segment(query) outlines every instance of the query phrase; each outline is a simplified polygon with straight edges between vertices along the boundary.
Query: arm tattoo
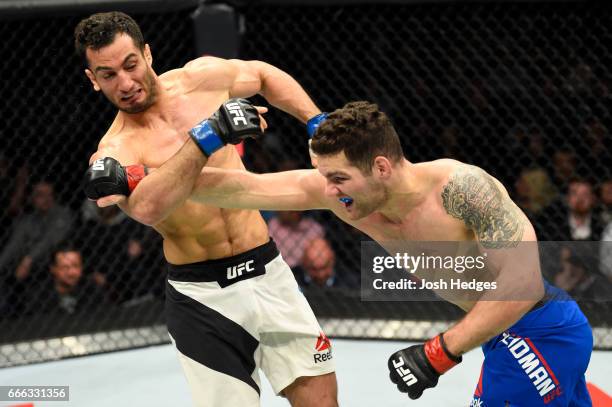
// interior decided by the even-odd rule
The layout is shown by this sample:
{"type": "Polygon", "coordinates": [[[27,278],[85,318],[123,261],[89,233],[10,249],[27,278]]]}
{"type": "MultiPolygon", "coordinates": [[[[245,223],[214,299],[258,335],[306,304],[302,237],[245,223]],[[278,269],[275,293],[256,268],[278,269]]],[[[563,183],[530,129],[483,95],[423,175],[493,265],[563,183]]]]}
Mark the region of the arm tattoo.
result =
{"type": "Polygon", "coordinates": [[[453,173],[441,193],[443,205],[448,214],[463,221],[467,227],[475,231],[480,242],[486,248],[494,248],[515,247],[522,240],[524,225],[523,215],[511,200],[503,194],[493,179],[481,169],[473,167],[462,167],[453,173]]]}

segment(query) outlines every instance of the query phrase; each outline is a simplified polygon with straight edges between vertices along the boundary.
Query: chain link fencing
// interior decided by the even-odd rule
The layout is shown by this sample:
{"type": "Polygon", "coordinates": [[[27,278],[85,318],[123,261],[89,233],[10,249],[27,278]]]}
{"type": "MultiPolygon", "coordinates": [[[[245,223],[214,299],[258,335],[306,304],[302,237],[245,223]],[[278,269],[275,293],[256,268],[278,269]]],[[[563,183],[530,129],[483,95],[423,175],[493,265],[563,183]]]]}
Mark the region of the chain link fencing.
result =
{"type": "MultiPolygon", "coordinates": [[[[285,6],[258,4],[237,7],[242,35],[240,58],[266,61],[294,75],[323,110],[332,110],[352,100],[375,101],[394,121],[408,159],[415,162],[447,157],[480,166],[503,182],[512,197],[528,215],[542,240],[590,240],[595,243],[605,238],[612,211],[611,135],[612,37],[611,5],[587,3],[503,3],[473,5],[446,3],[406,5],[285,6]],[[588,214],[588,228],[575,228],[568,213],[588,214]]],[[[0,24],[2,59],[0,89],[0,139],[1,215],[0,222],[0,366],[10,365],[166,342],[163,312],[164,265],[159,236],[132,221],[115,209],[100,210],[84,199],[81,182],[86,162],[115,115],[113,107],[99,94],[92,91],[79,60],[73,55],[72,30],[81,17],[28,18],[0,24]],[[49,266],[57,246],[79,249],[83,263],[79,295],[56,296],[49,266]],[[47,205],[54,216],[41,217],[39,211],[47,205]]],[[[296,276],[328,335],[363,338],[423,339],[436,334],[464,314],[456,307],[444,302],[361,302],[359,287],[360,241],[368,239],[327,212],[314,211],[297,216],[300,222],[318,223],[335,256],[336,281],[323,289],[314,287],[301,260],[306,242],[283,239],[284,226],[294,220],[264,213],[284,255],[295,259],[296,276]]],[[[244,160],[250,170],[264,172],[309,166],[305,130],[295,119],[273,109],[268,115],[269,135],[259,142],[247,142],[244,160]]],[[[152,50],[157,73],[181,66],[195,56],[190,10],[135,15],[152,50]]],[[[603,255],[577,281],[550,269],[546,277],[576,293],[609,284],[603,255]]],[[[582,300],[581,304],[595,328],[595,345],[600,348],[612,348],[610,301],[582,300]]]]}

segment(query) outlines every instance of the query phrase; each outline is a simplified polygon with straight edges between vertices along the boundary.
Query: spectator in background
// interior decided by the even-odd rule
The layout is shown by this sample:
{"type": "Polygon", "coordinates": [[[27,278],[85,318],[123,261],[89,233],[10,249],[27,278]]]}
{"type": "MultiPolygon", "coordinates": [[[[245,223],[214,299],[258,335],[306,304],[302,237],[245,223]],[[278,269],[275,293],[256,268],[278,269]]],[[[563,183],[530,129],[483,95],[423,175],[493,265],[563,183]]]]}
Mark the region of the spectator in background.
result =
{"type": "Polygon", "coordinates": [[[0,246],[4,246],[9,235],[13,220],[22,213],[25,205],[24,201],[29,175],[29,168],[25,165],[20,166],[14,173],[11,163],[4,153],[0,151],[0,246]]]}
{"type": "Polygon", "coordinates": [[[612,282],[612,222],[609,222],[603,232],[599,250],[600,271],[603,275],[607,277],[610,282],[612,282]]]}
{"type": "Polygon", "coordinates": [[[552,174],[554,172],[550,157],[553,152],[549,151],[546,142],[546,138],[541,128],[537,126],[532,126],[528,127],[517,125],[509,131],[508,137],[508,141],[510,148],[509,157],[511,159],[504,163],[507,167],[511,169],[512,174],[516,174],[527,169],[542,169],[552,174]]]}
{"type": "Polygon", "coordinates": [[[293,270],[300,265],[303,257],[305,248],[312,240],[324,237],[325,233],[324,228],[318,222],[311,218],[303,216],[302,212],[298,211],[283,211],[278,213],[276,217],[270,220],[268,224],[270,236],[274,239],[284,259],[293,270]]]}
{"type": "Polygon", "coordinates": [[[558,202],[548,207],[542,214],[537,223],[538,235],[540,240],[557,241],[582,240],[595,241],[599,241],[603,230],[603,225],[601,221],[600,216],[596,210],[596,197],[593,190],[593,185],[589,181],[582,179],[575,179],[569,182],[565,202],[558,202]]]}
{"type": "Polygon", "coordinates": [[[571,240],[590,240],[595,241],[600,240],[603,228],[599,214],[595,211],[597,199],[594,193],[594,188],[592,184],[585,180],[574,180],[569,183],[567,200],[569,209],[568,220],[569,229],[571,240]]]}
{"type": "Polygon", "coordinates": [[[553,155],[553,183],[562,191],[567,189],[570,181],[576,177],[576,170],[577,166],[575,154],[572,150],[563,149],[561,150],[557,150],[553,155]]]}
{"type": "Polygon", "coordinates": [[[44,279],[34,284],[19,283],[16,290],[12,291],[11,306],[12,310],[11,314],[24,315],[60,312],[58,313],[73,314],[79,312],[83,312],[94,309],[105,302],[104,292],[91,280],[84,278],[81,252],[70,244],[65,244],[52,251],[47,265],[48,271],[44,279]]]}
{"type": "Polygon", "coordinates": [[[53,255],[49,270],[52,277],[52,288],[41,294],[39,300],[45,307],[48,311],[55,310],[71,314],[80,311],[85,311],[99,307],[104,301],[104,295],[100,288],[90,280],[83,278],[83,262],[81,254],[78,250],[71,246],[67,246],[59,249],[53,255]]]}
{"type": "Polygon", "coordinates": [[[600,189],[600,201],[602,209],[601,217],[604,225],[606,225],[602,234],[599,256],[600,266],[600,272],[608,278],[608,280],[612,282],[612,179],[608,179],[601,184],[600,189]]]}
{"type": "Polygon", "coordinates": [[[602,220],[606,225],[612,222],[612,177],[603,182],[600,187],[600,202],[602,209],[602,220]]]}
{"type": "Polygon", "coordinates": [[[147,290],[153,286],[151,279],[163,274],[160,269],[163,262],[161,255],[161,241],[148,229],[131,219],[115,205],[102,208],[98,207],[94,201],[85,200],[81,208],[81,215],[75,232],[86,260],[86,269],[91,270],[94,281],[109,292],[109,296],[114,302],[119,303],[132,299],[140,295],[145,295],[147,290]]]}
{"type": "Polygon", "coordinates": [[[545,168],[549,161],[549,157],[546,155],[545,150],[544,134],[540,128],[536,126],[532,126],[529,130],[527,142],[527,151],[531,166],[535,166],[545,168]]]}
{"type": "Polygon", "coordinates": [[[141,234],[133,236],[127,243],[127,249],[121,255],[123,267],[115,269],[108,274],[108,281],[113,301],[127,306],[150,300],[154,297],[160,298],[165,295],[166,264],[163,258],[162,241],[159,235],[152,230],[148,228],[143,230],[141,234]]]}
{"type": "Polygon", "coordinates": [[[12,276],[18,281],[22,281],[29,277],[35,268],[43,266],[54,246],[63,240],[69,233],[72,223],[72,215],[69,209],[55,203],[53,184],[46,182],[40,182],[34,185],[31,197],[33,212],[20,216],[16,221],[8,242],[0,254],[0,269],[4,276],[12,276]]]}
{"type": "Polygon", "coordinates": [[[560,252],[560,262],[561,268],[554,278],[554,285],[565,290],[576,299],[600,301],[608,301],[612,300],[612,284],[603,276],[596,271],[596,262],[593,257],[585,253],[577,253],[577,248],[563,247],[560,252]]]}
{"type": "MultiPolygon", "coordinates": [[[[529,139],[527,130],[525,126],[521,125],[516,125],[510,129],[507,136],[509,144],[511,147],[512,153],[514,157],[519,157],[523,156],[528,148],[529,144],[529,139]]],[[[529,162],[523,162],[524,166],[529,166],[532,164],[529,162]]]]}
{"type": "Polygon", "coordinates": [[[114,268],[121,265],[120,254],[124,252],[135,229],[141,228],[138,224],[130,220],[128,216],[115,205],[102,208],[98,207],[95,202],[85,199],[82,206],[75,230],[75,234],[87,262],[86,269],[91,270],[96,281],[101,286],[106,284],[106,275],[109,269],[114,268]]]}
{"type": "Polygon", "coordinates": [[[301,287],[313,287],[322,288],[335,287],[339,285],[339,281],[334,270],[335,264],[335,254],[329,243],[324,238],[316,238],[308,243],[303,254],[300,279],[297,280],[301,287]]]}
{"type": "Polygon", "coordinates": [[[585,121],[584,128],[584,141],[589,149],[586,159],[589,163],[589,167],[598,172],[607,171],[609,167],[609,163],[612,162],[612,152],[609,146],[612,144],[612,140],[610,134],[605,126],[598,118],[591,117],[585,121]]]}
{"type": "Polygon", "coordinates": [[[537,167],[532,169],[526,169],[521,172],[518,179],[515,182],[515,196],[514,200],[517,204],[526,214],[530,220],[535,219],[538,214],[546,207],[552,204],[557,196],[557,192],[545,170],[537,167]]]}

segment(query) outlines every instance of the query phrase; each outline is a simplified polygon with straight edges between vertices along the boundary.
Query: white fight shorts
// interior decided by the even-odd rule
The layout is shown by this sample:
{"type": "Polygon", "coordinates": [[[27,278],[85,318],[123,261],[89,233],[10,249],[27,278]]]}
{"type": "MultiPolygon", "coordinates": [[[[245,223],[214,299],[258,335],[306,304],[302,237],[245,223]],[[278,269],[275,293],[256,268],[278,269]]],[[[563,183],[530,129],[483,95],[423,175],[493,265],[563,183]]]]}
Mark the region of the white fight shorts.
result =
{"type": "Polygon", "coordinates": [[[307,301],[301,292],[289,267],[281,257],[274,243],[272,239],[266,244],[236,256],[184,265],[168,265],[168,278],[166,288],[166,317],[168,329],[190,387],[196,407],[259,407],[260,382],[257,370],[262,369],[277,395],[299,377],[323,375],[335,371],[330,343],[323,333],[307,301]]]}

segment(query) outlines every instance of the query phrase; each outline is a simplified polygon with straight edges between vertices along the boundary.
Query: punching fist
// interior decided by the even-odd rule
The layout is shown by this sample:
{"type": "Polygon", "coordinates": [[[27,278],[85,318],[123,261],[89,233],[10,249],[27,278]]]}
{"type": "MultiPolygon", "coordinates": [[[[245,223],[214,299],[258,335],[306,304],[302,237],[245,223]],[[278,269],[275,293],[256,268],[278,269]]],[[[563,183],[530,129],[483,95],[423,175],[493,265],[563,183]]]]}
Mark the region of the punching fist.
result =
{"type": "Polygon", "coordinates": [[[85,178],[85,193],[89,199],[96,200],[109,195],[123,195],[128,196],[147,173],[146,167],[139,165],[133,165],[124,167],[116,160],[110,157],[105,157],[96,160],[87,170],[85,178]]]}
{"type": "Polygon", "coordinates": [[[420,345],[415,345],[396,352],[388,359],[388,367],[390,371],[390,379],[396,384],[399,391],[407,394],[412,399],[418,399],[422,394],[425,389],[437,386],[439,376],[447,371],[454,366],[461,362],[462,358],[452,355],[446,348],[444,343],[443,334],[441,334],[420,345]]]}
{"type": "Polygon", "coordinates": [[[229,99],[209,118],[201,122],[189,131],[191,137],[207,157],[227,144],[237,144],[246,138],[250,137],[255,138],[260,137],[263,133],[262,126],[258,110],[247,99],[229,99]]]}

